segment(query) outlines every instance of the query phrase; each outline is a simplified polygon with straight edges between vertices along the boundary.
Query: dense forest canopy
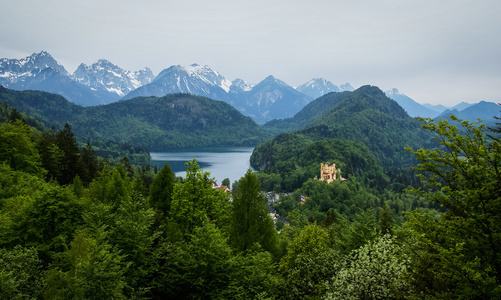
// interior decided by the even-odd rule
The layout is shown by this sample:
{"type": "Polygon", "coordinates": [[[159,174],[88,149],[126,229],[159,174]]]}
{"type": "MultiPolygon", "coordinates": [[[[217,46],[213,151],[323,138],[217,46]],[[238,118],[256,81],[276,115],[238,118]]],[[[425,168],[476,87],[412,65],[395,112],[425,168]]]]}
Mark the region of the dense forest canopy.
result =
{"type": "Polygon", "coordinates": [[[331,93],[317,99],[309,104],[293,118],[266,123],[265,127],[275,131],[297,131],[313,140],[320,140],[332,138],[362,142],[370,149],[382,166],[393,167],[411,166],[415,163],[415,159],[403,149],[408,146],[415,147],[428,147],[435,146],[432,142],[432,136],[429,132],[422,130],[418,121],[408,116],[402,108],[394,101],[388,98],[379,88],[372,86],[364,86],[352,92],[331,93]]]}
{"type": "MultiPolygon", "coordinates": [[[[501,131],[498,125],[490,131],[485,126],[451,118],[455,125],[446,121],[420,120],[426,134],[416,133],[412,138],[435,136],[437,148],[410,144],[406,151],[418,162],[413,169],[404,166],[405,159],[385,156],[391,153],[372,148],[363,141],[324,135],[336,129],[330,120],[296,132],[285,133],[257,147],[252,159],[261,172],[249,171],[228,190],[215,188],[211,174],[201,169],[195,159],[188,163],[185,178],[176,178],[167,164],[159,171],[142,164],[141,160],[131,161],[135,150],[108,142],[97,145],[77,142],[83,129],[74,123],[48,129],[43,125],[47,120],[0,102],[0,299],[423,299],[493,299],[501,294],[501,190],[501,143],[492,133],[501,131]],[[331,183],[313,179],[319,172],[320,162],[335,162],[344,179],[331,183]],[[262,190],[291,193],[281,195],[270,214],[269,202],[262,190]],[[118,154],[103,157],[107,150],[118,154]]],[[[370,89],[359,96],[369,106],[383,106],[377,114],[360,106],[362,114],[349,110],[360,123],[386,119],[384,99],[377,105],[369,98],[380,93],[370,89]]],[[[82,118],[111,119],[112,114],[128,115],[119,102],[113,112],[96,108],[81,114],[82,118]]],[[[165,102],[188,110],[175,100],[185,97],[201,105],[205,100],[175,95],[171,97],[140,99],[135,101],[165,102]]],[[[381,123],[389,127],[405,124],[395,118],[381,123]]]]}
{"type": "Polygon", "coordinates": [[[155,97],[137,98],[105,105],[84,108],[71,103],[60,96],[44,92],[34,91],[14,91],[0,87],[0,101],[10,105],[20,111],[38,118],[48,127],[54,126],[60,130],[67,122],[71,125],[79,139],[83,141],[92,140],[103,140],[140,147],[153,148],[171,148],[213,146],[254,146],[272,136],[256,124],[248,117],[244,116],[227,103],[189,94],[172,94],[159,98],[155,97]]]}

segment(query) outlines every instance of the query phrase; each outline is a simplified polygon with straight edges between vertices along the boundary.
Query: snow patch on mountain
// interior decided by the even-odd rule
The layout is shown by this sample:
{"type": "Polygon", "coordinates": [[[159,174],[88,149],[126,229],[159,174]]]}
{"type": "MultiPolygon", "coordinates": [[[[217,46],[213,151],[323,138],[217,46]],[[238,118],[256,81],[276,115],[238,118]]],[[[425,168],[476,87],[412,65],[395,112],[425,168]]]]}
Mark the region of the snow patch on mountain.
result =
{"type": "Polygon", "coordinates": [[[146,68],[140,71],[132,72],[121,68],[104,59],[101,59],[89,66],[84,64],[81,64],[74,73],[73,76],[74,80],[95,90],[104,90],[119,97],[121,97],[142,86],[151,82],[153,78],[153,75],[150,69],[146,68]]]}
{"type": "Polygon", "coordinates": [[[346,90],[353,89],[350,84],[344,84],[344,89],[337,86],[333,84],[333,83],[322,78],[313,78],[307,82],[297,87],[296,90],[315,99],[324,95],[331,92],[341,92],[346,90]]]}

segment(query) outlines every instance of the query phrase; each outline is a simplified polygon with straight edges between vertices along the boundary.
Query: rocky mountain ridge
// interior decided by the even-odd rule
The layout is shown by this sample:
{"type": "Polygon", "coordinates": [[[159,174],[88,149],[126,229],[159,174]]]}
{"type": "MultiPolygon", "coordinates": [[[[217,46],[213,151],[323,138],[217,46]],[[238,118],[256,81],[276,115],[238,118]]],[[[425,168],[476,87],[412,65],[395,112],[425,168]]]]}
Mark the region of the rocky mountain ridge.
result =
{"type": "Polygon", "coordinates": [[[165,69],[155,76],[148,67],[134,72],[123,69],[105,59],[101,59],[91,65],[81,64],[72,75],[45,50],[22,59],[10,59],[4,58],[0,60],[0,85],[17,90],[40,90],[60,94],[72,102],[84,106],[90,106],[107,104],[136,97],[162,96],[173,93],[188,93],[226,102],[234,106],[245,115],[250,116],[258,123],[263,123],[274,118],[284,118],[291,117],[316,96],[329,92],[335,92],[353,89],[348,83],[338,87],[324,79],[313,79],[318,83],[308,86],[307,92],[313,97],[301,92],[301,88],[296,89],[282,81],[264,80],[258,84],[250,84],[241,79],[236,79],[232,82],[209,67],[196,64],[184,67],[177,65],[165,69]]]}

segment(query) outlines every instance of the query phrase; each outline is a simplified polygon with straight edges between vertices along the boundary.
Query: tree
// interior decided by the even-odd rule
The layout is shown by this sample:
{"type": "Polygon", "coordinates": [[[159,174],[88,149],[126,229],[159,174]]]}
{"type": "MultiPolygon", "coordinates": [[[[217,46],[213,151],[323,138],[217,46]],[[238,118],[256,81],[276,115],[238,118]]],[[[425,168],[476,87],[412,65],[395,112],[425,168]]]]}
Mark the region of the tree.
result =
{"type": "Polygon", "coordinates": [[[150,194],[148,198],[149,205],[153,208],[162,213],[164,217],[168,216],[168,213],[170,209],[172,197],[174,186],[175,176],[167,162],[164,166],[156,176],[153,181],[150,187],[150,194]]]}
{"type": "Polygon", "coordinates": [[[151,281],[153,299],[226,299],[220,295],[228,285],[232,270],[231,259],[231,249],[228,245],[226,236],[211,222],[207,221],[193,228],[192,232],[186,235],[186,241],[175,243],[165,241],[160,243],[154,254],[157,262],[152,266],[157,270],[151,281]]]}
{"type": "Polygon", "coordinates": [[[132,189],[129,177],[121,164],[120,163],[112,170],[110,170],[109,166],[105,165],[99,175],[99,179],[92,182],[90,186],[91,197],[101,202],[113,205],[116,209],[120,204],[121,202],[131,195],[132,189]]]}
{"type": "Polygon", "coordinates": [[[0,298],[5,299],[35,299],[40,297],[43,289],[42,272],[42,266],[37,254],[36,250],[17,245],[17,246],[12,249],[0,248],[0,298]]]}
{"type": "Polygon", "coordinates": [[[345,259],[341,264],[340,269],[332,279],[326,299],[405,299],[410,295],[412,290],[411,286],[407,280],[408,272],[409,258],[401,254],[402,250],[400,246],[396,244],[391,235],[384,235],[378,239],[367,244],[360,248],[353,251],[345,259]]]}
{"type": "Polygon", "coordinates": [[[46,171],[41,168],[41,159],[35,144],[32,139],[32,132],[30,127],[20,121],[16,121],[12,123],[5,123],[0,125],[0,162],[5,162],[10,165],[12,169],[26,172],[42,176],[46,171]]]}
{"type": "Polygon", "coordinates": [[[66,122],[64,129],[60,131],[56,134],[56,144],[60,150],[61,149],[64,154],[64,157],[62,166],[61,175],[58,179],[58,182],[62,185],[66,185],[72,183],[74,177],[78,174],[82,178],[88,178],[87,174],[83,174],[86,170],[76,141],[73,133],[69,124],[66,122]]]}
{"type": "Polygon", "coordinates": [[[287,271],[287,270],[295,267],[297,262],[296,259],[299,255],[310,255],[317,251],[322,252],[327,250],[329,243],[329,237],[326,231],[322,228],[316,224],[311,224],[304,227],[301,231],[297,237],[295,237],[288,249],[286,255],[281,259],[280,264],[280,269],[283,271],[287,271]]]}
{"type": "Polygon", "coordinates": [[[267,297],[274,297],[277,293],[277,287],[280,280],[280,276],[276,271],[276,265],[273,261],[271,253],[264,251],[248,251],[246,252],[241,252],[231,257],[230,264],[230,277],[228,288],[225,290],[222,298],[227,299],[267,299],[267,297]]]}
{"type": "MultiPolygon", "coordinates": [[[[461,120],[451,115],[451,120],[459,123],[459,128],[449,124],[447,120],[435,122],[431,119],[422,119],[424,128],[435,133],[441,148],[408,150],[415,154],[420,163],[416,169],[423,172],[419,176],[429,189],[412,189],[415,193],[439,203],[446,209],[446,213],[438,220],[417,214],[412,215],[406,225],[417,241],[416,248],[428,253],[427,258],[435,260],[433,270],[419,269],[414,273],[423,280],[434,280],[440,283],[427,290],[427,293],[444,296],[444,290],[449,293],[447,297],[489,298],[499,294],[501,289],[501,142],[490,139],[485,135],[485,125],[461,120]]],[[[416,265],[424,266],[430,265],[423,261],[416,255],[416,265]]]]}
{"type": "Polygon", "coordinates": [[[16,121],[20,121],[26,124],[26,123],[21,114],[18,110],[14,108],[9,115],[9,123],[15,123],[16,121]]]}
{"type": "Polygon", "coordinates": [[[48,185],[35,195],[35,199],[21,214],[17,215],[11,233],[11,243],[22,245],[26,247],[35,247],[42,262],[46,264],[51,262],[60,252],[64,252],[68,247],[75,231],[82,223],[82,213],[83,205],[77,199],[70,187],[61,187],[57,185],[48,185]]]}
{"type": "Polygon", "coordinates": [[[89,234],[89,230],[84,229],[77,232],[71,244],[71,248],[66,253],[71,268],[65,273],[59,269],[52,269],[48,271],[46,287],[44,293],[44,298],[51,299],[124,299],[123,290],[126,285],[124,278],[124,271],[127,269],[122,267],[121,262],[122,258],[106,241],[106,234],[102,227],[94,233],[95,237],[89,234]]]}
{"type": "Polygon", "coordinates": [[[191,233],[195,227],[200,226],[206,221],[210,221],[215,222],[221,226],[225,223],[225,219],[228,212],[228,205],[229,199],[225,192],[213,188],[214,179],[210,177],[210,173],[200,169],[195,158],[192,162],[186,163],[187,167],[186,178],[181,182],[176,183],[173,192],[170,215],[174,221],[178,224],[184,233],[191,233]]]}
{"type": "Polygon", "coordinates": [[[64,154],[62,150],[56,145],[56,131],[53,127],[50,129],[45,131],[39,138],[37,142],[37,148],[40,154],[42,162],[42,167],[48,171],[46,175],[46,181],[55,180],[61,178],[62,166],[64,159],[64,154]]]}
{"type": "Polygon", "coordinates": [[[230,182],[229,178],[224,178],[221,184],[223,186],[231,187],[230,186],[231,182],[230,182]]]}
{"type": "Polygon", "coordinates": [[[244,177],[240,179],[238,191],[234,193],[232,205],[232,214],[230,234],[230,238],[232,246],[240,251],[245,251],[253,247],[255,243],[259,243],[265,250],[275,253],[277,245],[277,233],[274,227],[273,221],[270,217],[266,198],[260,189],[260,185],[256,175],[249,168],[244,177]]]}
{"type": "Polygon", "coordinates": [[[85,147],[81,149],[81,155],[83,164],[86,171],[84,174],[85,176],[86,174],[86,178],[82,178],[82,179],[86,186],[96,177],[98,170],[98,160],[94,150],[91,144],[87,143],[85,147]]]}

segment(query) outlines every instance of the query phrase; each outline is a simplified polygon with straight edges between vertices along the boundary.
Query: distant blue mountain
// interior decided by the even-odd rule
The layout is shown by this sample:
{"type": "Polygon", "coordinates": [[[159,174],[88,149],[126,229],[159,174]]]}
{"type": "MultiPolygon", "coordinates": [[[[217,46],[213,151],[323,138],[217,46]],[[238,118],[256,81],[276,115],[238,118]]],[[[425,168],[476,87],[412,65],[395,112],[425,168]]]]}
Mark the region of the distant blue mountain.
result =
{"type": "Polygon", "coordinates": [[[462,102],[450,108],[452,110],[462,111],[474,105],[475,104],[464,102],[462,102]]]}
{"type": "Polygon", "coordinates": [[[432,118],[438,115],[439,113],[420,104],[404,94],[400,93],[395,87],[391,90],[385,91],[386,96],[395,101],[406,111],[409,116],[414,117],[427,117],[432,118]]]}
{"type": "Polygon", "coordinates": [[[426,103],[428,104],[423,104],[423,106],[438,113],[439,114],[443,112],[448,109],[450,108],[443,105],[434,105],[430,104],[426,103]]]}
{"type": "Polygon", "coordinates": [[[292,117],[311,101],[312,98],[298,91],[284,82],[270,75],[258,84],[253,87],[249,90],[238,93],[233,96],[235,107],[244,114],[249,116],[254,119],[256,123],[261,124],[274,119],[282,119],[292,117]]]}
{"type": "Polygon", "coordinates": [[[315,99],[324,95],[331,92],[341,92],[342,90],[331,82],[326,80],[322,78],[315,78],[297,87],[296,90],[314,99],[315,99]]]}
{"type": "Polygon", "coordinates": [[[473,104],[461,111],[456,109],[450,110],[446,110],[435,119],[440,120],[449,120],[449,115],[453,114],[460,119],[475,122],[480,119],[488,126],[493,126],[496,121],[493,116],[501,117],[501,106],[495,103],[491,102],[482,101],[478,103],[473,104]]]}

